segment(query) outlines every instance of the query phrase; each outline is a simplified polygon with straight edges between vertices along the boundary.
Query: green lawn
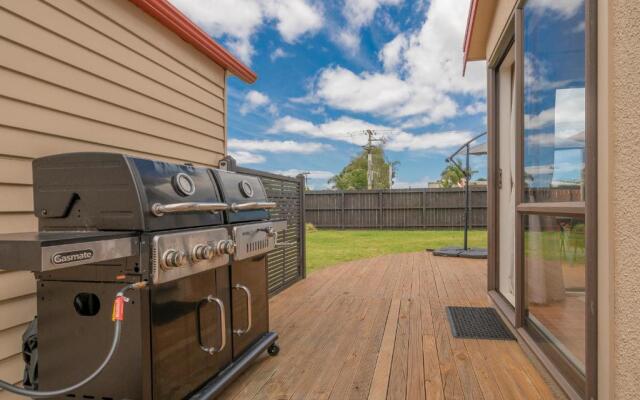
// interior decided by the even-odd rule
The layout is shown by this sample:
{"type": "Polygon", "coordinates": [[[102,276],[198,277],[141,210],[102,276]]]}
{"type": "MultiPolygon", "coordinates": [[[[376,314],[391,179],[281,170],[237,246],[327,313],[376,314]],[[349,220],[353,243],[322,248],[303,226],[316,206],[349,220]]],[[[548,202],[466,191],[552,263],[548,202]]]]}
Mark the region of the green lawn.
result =
{"type": "MultiPolygon", "coordinates": [[[[386,254],[422,251],[428,248],[432,249],[448,246],[463,246],[463,231],[451,231],[447,230],[429,231],[353,230],[318,230],[316,231],[307,231],[307,274],[340,263],[353,260],[373,257],[386,254]]],[[[474,230],[469,232],[469,246],[474,247],[486,247],[486,230],[474,230]]]]}

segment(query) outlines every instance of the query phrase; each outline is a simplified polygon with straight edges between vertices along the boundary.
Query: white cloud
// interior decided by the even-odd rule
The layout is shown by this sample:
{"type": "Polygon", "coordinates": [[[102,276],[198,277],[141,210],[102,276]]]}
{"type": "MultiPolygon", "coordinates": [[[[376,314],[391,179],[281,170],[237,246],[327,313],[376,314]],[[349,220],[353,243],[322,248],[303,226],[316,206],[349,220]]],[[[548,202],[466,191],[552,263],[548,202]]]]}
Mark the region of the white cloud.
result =
{"type": "Polygon", "coordinates": [[[396,133],[391,136],[388,143],[385,146],[386,149],[394,151],[401,151],[408,150],[412,151],[419,150],[440,150],[462,145],[473,137],[469,132],[457,131],[447,131],[449,132],[428,133],[416,135],[404,132],[396,133]]]}
{"type": "Polygon", "coordinates": [[[571,173],[582,172],[584,165],[583,163],[558,162],[554,164],[534,165],[525,167],[525,173],[532,175],[547,175],[552,174],[559,175],[563,174],[576,175],[571,173]]]}
{"type": "Polygon", "coordinates": [[[273,18],[277,21],[276,26],[285,41],[289,43],[295,42],[297,38],[308,32],[316,32],[323,26],[323,18],[319,10],[304,0],[263,0],[259,2],[264,5],[267,16],[273,18]]]}
{"type": "Polygon", "coordinates": [[[323,70],[318,79],[317,88],[315,95],[325,103],[332,107],[357,112],[368,112],[376,114],[391,115],[411,98],[411,91],[407,84],[393,74],[365,73],[358,75],[347,69],[340,67],[330,67],[323,70]]]}
{"type": "Polygon", "coordinates": [[[239,150],[237,151],[230,151],[229,154],[231,156],[236,160],[238,164],[257,164],[265,162],[266,158],[264,156],[256,154],[246,151],[239,150]]]}
{"type": "Polygon", "coordinates": [[[359,132],[365,129],[386,130],[390,130],[386,126],[371,124],[365,121],[344,116],[337,119],[328,121],[320,124],[315,124],[309,121],[289,116],[278,119],[268,131],[270,133],[285,133],[298,134],[313,137],[342,141],[358,145],[363,145],[367,142],[365,135],[359,132]]]}
{"type": "Polygon", "coordinates": [[[381,132],[386,141],[385,148],[391,151],[420,150],[440,150],[463,144],[471,138],[471,134],[467,132],[456,131],[416,134],[396,130],[383,125],[372,124],[365,121],[344,116],[335,120],[331,120],[321,124],[317,124],[289,116],[286,116],[277,120],[274,125],[268,132],[273,133],[289,133],[342,141],[358,145],[364,145],[368,139],[361,131],[367,129],[371,129],[381,132]]]}
{"type": "Polygon", "coordinates": [[[557,16],[563,18],[569,18],[576,14],[581,7],[584,7],[584,0],[529,0],[527,3],[527,9],[532,10],[541,14],[549,11],[546,15],[552,17],[557,16]]]}
{"type": "Polygon", "coordinates": [[[542,133],[530,135],[527,135],[526,139],[529,146],[554,147],[557,149],[576,149],[583,148],[585,144],[584,141],[584,131],[569,135],[565,135],[554,133],[542,133]]]}
{"type": "Polygon", "coordinates": [[[479,101],[466,106],[464,110],[466,114],[473,115],[482,113],[486,113],[487,109],[487,107],[486,102],[483,101],[479,101]]]}
{"type": "Polygon", "coordinates": [[[287,170],[278,170],[272,171],[273,173],[292,177],[296,177],[299,175],[304,173],[306,176],[306,183],[307,187],[313,190],[329,189],[331,187],[327,181],[335,175],[333,172],[321,170],[310,170],[290,169],[287,170]]]}
{"type": "Polygon", "coordinates": [[[365,26],[370,24],[373,20],[377,10],[382,7],[387,6],[396,6],[402,3],[403,0],[345,0],[343,5],[342,12],[346,25],[335,34],[333,35],[333,39],[339,44],[345,48],[353,52],[358,50],[360,43],[360,29],[365,26]]]}
{"type": "Polygon", "coordinates": [[[545,127],[550,125],[553,123],[555,115],[555,108],[552,107],[544,110],[537,114],[525,114],[524,119],[524,123],[525,129],[537,129],[545,127]]]}
{"type": "Polygon", "coordinates": [[[342,11],[345,18],[349,25],[355,27],[361,27],[371,23],[378,8],[388,5],[398,5],[402,3],[402,0],[346,0],[342,11]]]}
{"type": "Polygon", "coordinates": [[[428,187],[429,182],[433,180],[429,177],[425,177],[415,181],[409,181],[395,180],[393,183],[392,188],[397,189],[419,188],[423,188],[428,187]]]}
{"type": "Polygon", "coordinates": [[[246,98],[251,104],[258,106],[264,105],[268,103],[269,103],[269,99],[267,95],[264,94],[254,90],[252,90],[247,93],[246,98]]]}
{"type": "Polygon", "coordinates": [[[559,89],[555,91],[555,127],[554,127],[556,134],[565,139],[576,135],[576,133],[581,133],[584,137],[585,123],[585,88],[566,88],[564,89],[559,89]]]}
{"type": "Polygon", "coordinates": [[[567,85],[572,81],[568,80],[564,80],[550,81],[547,76],[549,75],[549,68],[546,62],[537,58],[533,53],[525,53],[524,72],[524,84],[527,90],[526,97],[526,102],[531,103],[537,102],[540,100],[536,92],[552,89],[556,89],[567,85]]]}
{"type": "Polygon", "coordinates": [[[408,45],[408,40],[406,36],[402,34],[398,34],[394,39],[387,43],[379,53],[379,59],[383,64],[385,71],[392,71],[398,67],[402,61],[401,55],[406,49],[408,45]]]}
{"type": "Polygon", "coordinates": [[[468,64],[465,78],[461,76],[463,57],[461,52],[466,23],[469,1],[433,0],[430,4],[423,27],[412,33],[400,34],[386,45],[378,55],[385,68],[383,73],[362,72],[356,73],[340,66],[330,66],[320,71],[310,93],[305,99],[310,102],[325,103],[333,108],[355,112],[365,112],[397,121],[403,120],[402,127],[418,127],[440,122],[458,115],[458,105],[452,96],[461,94],[473,97],[483,97],[485,88],[485,70],[483,61],[468,64]]]}
{"type": "Polygon", "coordinates": [[[335,175],[333,172],[321,170],[309,170],[291,169],[286,170],[277,170],[272,172],[274,173],[287,176],[295,177],[301,174],[306,174],[308,180],[327,180],[335,175]]]}
{"type": "Polygon", "coordinates": [[[350,51],[353,52],[357,51],[360,43],[359,33],[348,30],[341,30],[331,36],[338,44],[350,51]]]}
{"type": "Polygon", "coordinates": [[[524,119],[524,125],[526,129],[537,129],[547,127],[553,124],[555,135],[560,139],[566,139],[574,136],[578,133],[584,132],[585,126],[585,95],[584,88],[566,88],[555,90],[555,106],[544,110],[537,114],[525,114],[524,119]]]}
{"type": "Polygon", "coordinates": [[[289,54],[285,52],[281,47],[277,48],[271,53],[270,58],[272,62],[273,62],[280,58],[284,58],[289,56],[289,54]]]}
{"type": "Polygon", "coordinates": [[[237,151],[280,153],[289,153],[308,154],[317,153],[323,151],[327,151],[333,149],[330,145],[321,143],[309,142],[300,142],[289,140],[282,141],[266,140],[249,140],[229,139],[228,144],[229,149],[237,151]]]}
{"type": "Polygon", "coordinates": [[[277,107],[273,104],[268,96],[263,93],[259,92],[255,90],[251,90],[244,96],[244,101],[239,110],[242,115],[245,115],[250,112],[261,109],[265,109],[272,114],[277,114],[277,107]]]}
{"type": "Polygon", "coordinates": [[[223,38],[226,45],[235,54],[246,63],[250,63],[252,57],[255,51],[251,42],[252,36],[265,24],[275,20],[276,28],[285,41],[292,43],[305,34],[317,32],[323,26],[323,16],[321,10],[311,4],[306,0],[170,0],[173,4],[210,35],[217,38],[223,38]]]}

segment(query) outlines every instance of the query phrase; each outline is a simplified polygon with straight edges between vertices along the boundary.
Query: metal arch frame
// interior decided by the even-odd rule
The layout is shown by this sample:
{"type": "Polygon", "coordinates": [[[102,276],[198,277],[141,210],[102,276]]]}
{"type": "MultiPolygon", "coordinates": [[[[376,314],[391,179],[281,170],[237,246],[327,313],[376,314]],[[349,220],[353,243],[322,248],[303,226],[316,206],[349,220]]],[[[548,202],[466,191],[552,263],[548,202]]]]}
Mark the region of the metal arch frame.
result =
{"type": "Polygon", "coordinates": [[[477,135],[459,147],[456,151],[446,158],[446,162],[456,166],[461,171],[462,171],[465,177],[465,211],[464,234],[464,241],[463,250],[465,251],[469,250],[468,245],[468,236],[470,209],[469,211],[470,201],[470,184],[471,173],[469,172],[470,168],[470,158],[469,147],[471,143],[484,136],[487,135],[487,131],[486,131],[477,135]],[[466,148],[465,163],[465,169],[453,158],[459,153],[466,148]]]}

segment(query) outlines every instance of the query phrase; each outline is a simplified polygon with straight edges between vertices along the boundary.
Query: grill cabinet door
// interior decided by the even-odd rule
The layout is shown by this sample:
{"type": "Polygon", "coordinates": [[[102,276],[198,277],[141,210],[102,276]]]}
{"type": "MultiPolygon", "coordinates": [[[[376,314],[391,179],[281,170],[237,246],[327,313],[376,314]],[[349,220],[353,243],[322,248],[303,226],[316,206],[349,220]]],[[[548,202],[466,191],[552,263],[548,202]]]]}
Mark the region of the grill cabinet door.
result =
{"type": "MultiPolygon", "coordinates": [[[[123,283],[39,281],[38,288],[38,372],[40,390],[54,390],[77,383],[100,365],[106,355],[113,338],[113,323],[111,319],[111,306],[116,293],[123,287],[123,283]]],[[[143,310],[147,306],[144,291],[132,291],[127,294],[131,301],[126,307],[121,339],[117,352],[101,374],[88,384],[65,396],[56,397],[56,399],[149,399],[143,391],[144,382],[142,354],[149,353],[144,347],[148,340],[144,334],[143,310]]]]}
{"type": "Polygon", "coordinates": [[[153,380],[154,399],[176,399],[183,398],[201,386],[231,361],[231,350],[228,275],[228,267],[223,267],[160,285],[154,288],[151,292],[153,380]],[[201,349],[201,344],[206,347],[219,347],[222,342],[220,312],[217,301],[206,301],[210,295],[222,301],[225,309],[226,329],[225,336],[226,346],[219,352],[209,354],[201,349]],[[198,332],[198,313],[200,322],[200,342],[198,332]]]}
{"type": "Polygon", "coordinates": [[[233,344],[233,357],[237,358],[252,344],[260,337],[268,331],[268,306],[267,283],[266,256],[234,262],[231,269],[232,298],[233,344]],[[251,304],[251,318],[249,319],[248,297],[245,288],[250,292],[251,304]],[[245,332],[249,324],[251,320],[251,328],[245,332]]]}

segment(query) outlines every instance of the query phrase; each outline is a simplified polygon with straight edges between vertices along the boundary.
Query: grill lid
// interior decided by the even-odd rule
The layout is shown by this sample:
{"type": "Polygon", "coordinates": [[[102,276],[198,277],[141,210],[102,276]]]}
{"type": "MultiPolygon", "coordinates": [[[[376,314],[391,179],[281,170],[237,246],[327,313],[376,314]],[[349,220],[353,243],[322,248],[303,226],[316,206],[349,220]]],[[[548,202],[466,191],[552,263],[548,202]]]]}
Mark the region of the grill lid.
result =
{"type": "Polygon", "coordinates": [[[225,213],[227,223],[234,223],[252,221],[264,220],[270,217],[268,210],[275,207],[275,203],[269,202],[262,182],[258,177],[239,173],[216,169],[211,170],[220,190],[223,201],[229,205],[229,209],[225,213]]]}
{"type": "Polygon", "coordinates": [[[70,153],[36,159],[33,163],[35,212],[38,217],[41,231],[60,230],[125,230],[152,231],[222,224],[224,219],[219,211],[223,207],[216,184],[207,168],[136,158],[114,153],[70,153]]]}

